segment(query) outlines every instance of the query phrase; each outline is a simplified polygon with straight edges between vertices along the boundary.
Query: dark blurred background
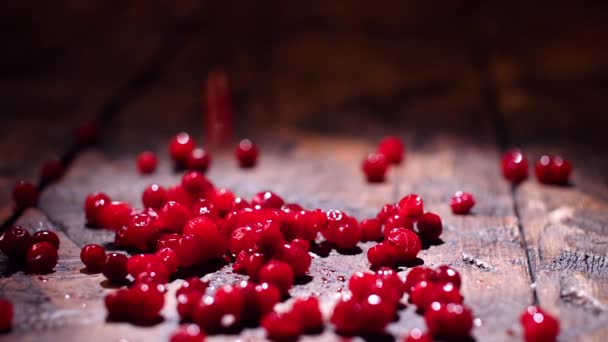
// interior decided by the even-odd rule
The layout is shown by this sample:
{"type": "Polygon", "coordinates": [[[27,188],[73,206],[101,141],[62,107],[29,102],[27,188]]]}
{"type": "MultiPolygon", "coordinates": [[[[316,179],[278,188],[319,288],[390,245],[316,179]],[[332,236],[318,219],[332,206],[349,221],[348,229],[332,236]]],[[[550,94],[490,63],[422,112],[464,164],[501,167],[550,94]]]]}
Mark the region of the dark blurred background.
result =
{"type": "MultiPolygon", "coordinates": [[[[488,115],[509,142],[539,138],[567,140],[595,145],[602,144],[608,119],[604,104],[608,91],[608,1],[290,1],[204,1],[182,0],[85,1],[79,0],[43,1],[4,1],[0,9],[2,52],[0,56],[0,113],[4,121],[1,134],[9,134],[13,127],[43,120],[52,129],[100,111],[109,98],[146,87],[146,83],[165,82],[169,88],[187,82],[202,85],[210,69],[221,68],[228,74],[238,116],[253,124],[277,123],[325,131],[366,129],[370,126],[414,121],[421,127],[449,130],[466,123],[474,134],[478,117],[488,115]],[[178,68],[170,68],[170,77],[156,75],[184,48],[191,51],[178,68]]],[[[201,89],[191,89],[194,98],[201,89]]]]}

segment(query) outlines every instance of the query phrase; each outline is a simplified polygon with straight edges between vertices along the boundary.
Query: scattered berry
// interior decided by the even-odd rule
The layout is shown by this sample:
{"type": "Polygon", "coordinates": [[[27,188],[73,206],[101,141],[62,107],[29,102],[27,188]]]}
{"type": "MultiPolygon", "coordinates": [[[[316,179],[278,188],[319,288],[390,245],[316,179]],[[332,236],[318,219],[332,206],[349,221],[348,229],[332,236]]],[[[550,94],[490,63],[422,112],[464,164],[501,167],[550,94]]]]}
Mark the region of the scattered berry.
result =
{"type": "Polygon", "coordinates": [[[527,342],[534,342],[555,341],[559,333],[559,323],[556,319],[540,308],[536,306],[529,306],[520,317],[520,321],[523,327],[525,340],[527,342]]]}
{"type": "Polygon", "coordinates": [[[129,224],[131,220],[131,216],[133,209],[127,204],[123,202],[117,201],[113,201],[99,207],[96,217],[95,217],[98,225],[104,228],[113,230],[117,230],[129,224]]]}
{"type": "Polygon", "coordinates": [[[258,149],[256,145],[252,141],[248,139],[242,139],[239,143],[235,151],[235,155],[238,161],[241,168],[250,168],[256,165],[258,156],[258,149]]]}
{"type": "Polygon", "coordinates": [[[45,274],[50,273],[57,264],[58,258],[58,251],[50,242],[40,242],[32,244],[27,250],[26,259],[27,267],[30,272],[37,274],[45,274]]]}
{"type": "Polygon", "coordinates": [[[145,151],[138,155],[137,160],[137,168],[141,174],[148,174],[152,173],[156,170],[157,164],[157,157],[153,152],[149,151],[145,151]]]}
{"type": "Polygon", "coordinates": [[[157,184],[152,184],[145,189],[142,195],[142,200],[144,207],[148,207],[157,210],[161,209],[163,205],[167,202],[167,193],[165,189],[157,184]]]}
{"type": "Polygon", "coordinates": [[[505,178],[515,184],[519,183],[527,178],[528,174],[528,161],[527,159],[520,150],[510,150],[504,154],[501,161],[502,171],[505,178]]]}
{"type": "Polygon", "coordinates": [[[98,217],[100,208],[111,202],[110,197],[104,193],[98,192],[96,193],[92,193],[87,196],[85,200],[85,204],[84,206],[86,219],[89,224],[94,225],[98,225],[98,217]]]}
{"type": "Polygon", "coordinates": [[[25,181],[20,181],[14,186],[12,195],[17,209],[21,210],[36,206],[38,202],[38,197],[39,195],[38,190],[35,185],[29,182],[25,181]]]}
{"type": "Polygon", "coordinates": [[[438,339],[461,340],[468,337],[473,326],[473,319],[471,311],[466,307],[460,304],[452,303],[445,304],[437,302],[433,302],[425,312],[424,316],[430,335],[438,339]]]}
{"type": "Polygon", "coordinates": [[[398,204],[398,212],[401,216],[411,218],[417,218],[423,214],[423,201],[421,197],[415,194],[409,194],[401,199],[398,204]]]}
{"type": "Polygon", "coordinates": [[[281,197],[274,193],[269,191],[258,192],[252,199],[251,202],[252,205],[259,205],[263,208],[272,209],[279,209],[284,205],[284,201],[281,197]]]}
{"type": "Polygon", "coordinates": [[[546,184],[563,185],[568,185],[569,180],[572,169],[571,163],[559,156],[550,156],[544,155],[540,157],[535,166],[535,171],[537,179],[542,183],[546,184]]]}
{"type": "Polygon", "coordinates": [[[32,243],[32,238],[28,231],[18,226],[12,226],[0,235],[0,250],[12,260],[19,261],[25,254],[28,248],[32,243]]]}
{"type": "Polygon", "coordinates": [[[372,153],[367,156],[363,162],[362,167],[366,177],[367,181],[373,183],[377,183],[384,182],[386,173],[388,166],[388,162],[384,154],[376,153],[372,153]]]}
{"type": "Polygon", "coordinates": [[[88,244],[82,248],[80,255],[81,260],[86,267],[89,272],[100,272],[106,257],[106,253],[104,247],[96,244],[88,244]]]}
{"type": "Polygon", "coordinates": [[[361,232],[361,241],[379,241],[382,237],[382,222],[378,219],[367,219],[360,222],[361,232]]]}
{"type": "Polygon", "coordinates": [[[404,158],[405,154],[405,148],[400,139],[394,136],[386,136],[380,141],[378,145],[377,152],[382,154],[386,156],[387,161],[393,164],[400,164],[404,158]]]}
{"type": "Polygon", "coordinates": [[[195,146],[194,140],[190,137],[189,133],[181,132],[174,136],[171,140],[169,146],[169,152],[170,156],[174,161],[177,165],[182,166],[186,165],[188,158],[195,146]]]}
{"type": "Polygon", "coordinates": [[[466,192],[458,191],[453,196],[450,201],[450,205],[453,213],[460,215],[465,215],[469,213],[472,208],[475,204],[475,200],[471,194],[466,192]]]}
{"type": "Polygon", "coordinates": [[[51,244],[55,249],[59,249],[60,241],[60,240],[57,234],[51,231],[46,230],[42,230],[37,232],[33,234],[32,239],[32,243],[45,242],[47,242],[51,244]]]}
{"type": "Polygon", "coordinates": [[[429,241],[434,241],[440,238],[443,228],[441,218],[437,215],[433,213],[428,212],[420,216],[416,224],[418,234],[422,240],[429,241]]]}
{"type": "Polygon", "coordinates": [[[127,275],[127,262],[128,258],[124,254],[114,253],[115,252],[107,254],[103,263],[102,262],[101,270],[103,274],[109,281],[117,283],[124,281],[127,275]]]}
{"type": "Polygon", "coordinates": [[[209,153],[205,149],[201,148],[194,148],[190,153],[186,161],[186,166],[188,170],[199,171],[197,172],[205,173],[208,169],[211,162],[211,157],[209,153]]]}
{"type": "Polygon", "coordinates": [[[202,197],[212,189],[213,189],[213,184],[201,173],[197,171],[188,171],[183,175],[181,185],[187,192],[198,197],[202,197]]]}
{"type": "Polygon", "coordinates": [[[271,260],[262,267],[260,271],[259,278],[260,282],[263,282],[275,285],[281,293],[287,293],[289,289],[293,284],[294,280],[294,273],[288,263],[281,261],[275,260],[271,260]]]}

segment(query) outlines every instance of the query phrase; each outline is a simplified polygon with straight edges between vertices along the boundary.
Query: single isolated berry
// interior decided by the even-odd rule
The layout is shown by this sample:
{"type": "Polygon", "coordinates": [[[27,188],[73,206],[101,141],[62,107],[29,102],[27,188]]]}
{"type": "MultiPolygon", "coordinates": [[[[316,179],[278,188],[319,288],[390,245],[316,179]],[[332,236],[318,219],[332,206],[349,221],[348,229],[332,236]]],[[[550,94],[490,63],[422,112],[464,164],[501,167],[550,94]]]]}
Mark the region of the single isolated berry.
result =
{"type": "Polygon", "coordinates": [[[103,274],[109,281],[117,283],[124,281],[128,274],[127,269],[127,263],[128,259],[126,255],[118,253],[113,252],[107,254],[103,263],[102,262],[101,270],[103,274]]]}
{"type": "Polygon", "coordinates": [[[12,226],[0,235],[0,250],[11,259],[14,261],[21,261],[21,259],[25,254],[28,248],[32,243],[32,238],[28,231],[18,226],[12,226]]]}
{"type": "Polygon", "coordinates": [[[211,161],[211,156],[205,149],[201,148],[196,148],[191,151],[186,161],[186,169],[196,171],[203,173],[207,171],[210,165],[211,161]]]}
{"type": "Polygon", "coordinates": [[[169,144],[169,152],[170,156],[177,165],[181,166],[185,166],[187,162],[188,158],[192,151],[195,147],[195,143],[188,133],[181,132],[174,136],[171,140],[169,144]]]}
{"type": "Polygon", "coordinates": [[[104,263],[106,256],[105,248],[99,245],[95,244],[88,244],[82,248],[80,255],[81,260],[86,267],[88,271],[96,273],[101,271],[102,265],[104,263]]]}
{"type": "Polygon", "coordinates": [[[99,192],[89,194],[86,198],[84,206],[86,221],[91,225],[98,225],[98,219],[100,208],[111,202],[110,197],[104,193],[99,192]]]}
{"type": "Polygon", "coordinates": [[[20,181],[14,186],[12,195],[17,209],[21,210],[36,206],[38,202],[38,197],[39,195],[38,190],[35,185],[29,182],[25,181],[20,181]]]}
{"type": "Polygon", "coordinates": [[[555,341],[559,333],[559,321],[537,306],[529,306],[522,314],[520,317],[520,322],[523,326],[525,341],[528,342],[536,342],[555,341]]]}
{"type": "Polygon", "coordinates": [[[524,154],[519,150],[515,149],[507,152],[503,155],[501,162],[503,176],[508,180],[515,184],[519,183],[524,180],[528,177],[528,161],[524,154]]]}
{"type": "Polygon", "coordinates": [[[450,201],[450,205],[453,213],[459,215],[464,215],[468,214],[475,204],[474,196],[469,193],[461,191],[457,191],[451,199],[450,201]]]}
{"type": "Polygon", "coordinates": [[[59,249],[60,241],[60,240],[57,234],[51,231],[46,230],[42,230],[35,233],[32,237],[32,243],[44,242],[48,242],[49,243],[55,247],[55,249],[59,249]]]}
{"type": "Polygon", "coordinates": [[[242,139],[239,143],[235,150],[235,155],[241,168],[250,168],[256,165],[259,152],[257,147],[251,140],[247,139],[242,139]]]}
{"type": "Polygon", "coordinates": [[[0,298],[0,333],[10,331],[12,327],[13,317],[14,312],[13,310],[13,306],[11,302],[5,299],[0,298]]]}
{"type": "Polygon", "coordinates": [[[571,163],[559,156],[554,156],[542,155],[535,165],[535,171],[537,179],[542,183],[546,184],[563,185],[568,185],[569,180],[572,169],[571,163]]]}
{"type": "Polygon", "coordinates": [[[371,183],[377,183],[384,182],[386,173],[388,168],[388,162],[384,154],[376,153],[372,153],[367,156],[363,162],[362,167],[366,177],[367,181],[371,183]]]}
{"type": "Polygon", "coordinates": [[[145,151],[138,155],[137,160],[137,168],[141,174],[148,174],[152,173],[156,170],[157,164],[157,157],[153,152],[149,151],[145,151]]]}
{"type": "Polygon", "coordinates": [[[58,251],[50,242],[40,242],[32,244],[27,250],[26,255],[26,262],[28,270],[32,273],[39,274],[45,274],[50,273],[57,264],[58,258],[58,251]]]}
{"type": "Polygon", "coordinates": [[[386,136],[380,141],[378,145],[377,152],[382,154],[386,156],[387,161],[392,164],[400,164],[405,156],[405,148],[403,144],[399,138],[394,136],[386,136]]]}
{"type": "Polygon", "coordinates": [[[50,183],[55,181],[61,178],[64,172],[64,166],[59,159],[50,159],[43,164],[40,171],[40,178],[43,183],[50,183]]]}

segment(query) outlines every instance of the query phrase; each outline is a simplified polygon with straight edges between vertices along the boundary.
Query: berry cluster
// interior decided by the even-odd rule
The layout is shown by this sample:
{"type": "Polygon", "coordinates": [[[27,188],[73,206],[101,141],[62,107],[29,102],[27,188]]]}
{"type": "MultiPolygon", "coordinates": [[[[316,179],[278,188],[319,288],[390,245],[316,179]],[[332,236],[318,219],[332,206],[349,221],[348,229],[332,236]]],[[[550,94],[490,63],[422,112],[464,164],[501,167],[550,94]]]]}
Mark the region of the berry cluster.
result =
{"type": "Polygon", "coordinates": [[[4,254],[8,256],[11,262],[17,264],[24,264],[29,272],[36,274],[46,274],[52,272],[57,264],[58,258],[58,250],[60,242],[59,238],[55,232],[45,230],[39,231],[32,235],[26,230],[21,227],[16,226],[12,226],[0,235],[0,249],[4,254]]]}
{"type": "Polygon", "coordinates": [[[386,173],[390,164],[400,164],[404,158],[405,154],[405,148],[400,139],[393,136],[387,136],[380,141],[377,147],[377,151],[374,153],[370,153],[364,160],[362,166],[365,175],[368,182],[373,183],[383,182],[385,179],[386,173]]]}
{"type": "MultiPolygon", "coordinates": [[[[572,171],[572,166],[569,161],[559,156],[542,155],[535,164],[535,173],[538,181],[544,184],[565,185],[569,184],[570,175],[572,171]]],[[[519,183],[526,179],[528,175],[528,158],[519,150],[515,149],[509,151],[504,154],[501,160],[502,171],[505,178],[515,184],[519,183]]]]}

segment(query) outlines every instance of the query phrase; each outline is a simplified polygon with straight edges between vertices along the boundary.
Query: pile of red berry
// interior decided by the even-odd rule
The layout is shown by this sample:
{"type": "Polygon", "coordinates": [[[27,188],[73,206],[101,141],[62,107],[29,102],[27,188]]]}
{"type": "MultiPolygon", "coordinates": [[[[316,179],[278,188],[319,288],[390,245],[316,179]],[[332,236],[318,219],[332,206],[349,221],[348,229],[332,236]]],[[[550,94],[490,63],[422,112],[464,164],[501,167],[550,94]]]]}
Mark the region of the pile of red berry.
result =
{"type": "Polygon", "coordinates": [[[39,231],[32,235],[26,230],[21,227],[16,226],[12,226],[0,235],[0,249],[4,254],[8,256],[11,262],[18,265],[25,264],[27,270],[32,273],[37,274],[46,274],[51,272],[57,264],[58,258],[58,250],[60,242],[59,238],[55,232],[45,230],[39,231]]]}
{"type": "MultiPolygon", "coordinates": [[[[542,155],[535,164],[535,173],[538,181],[545,184],[564,185],[568,184],[572,170],[572,166],[570,162],[560,156],[542,155]]],[[[527,178],[528,174],[528,160],[521,150],[514,149],[509,151],[504,154],[501,161],[502,171],[505,178],[510,181],[516,184],[521,182],[527,178]]]]}
{"type": "Polygon", "coordinates": [[[368,182],[374,183],[383,182],[385,179],[386,173],[390,164],[400,164],[405,157],[405,147],[399,138],[392,136],[385,136],[379,143],[377,147],[377,151],[368,155],[364,160],[362,166],[365,175],[368,182]]]}

